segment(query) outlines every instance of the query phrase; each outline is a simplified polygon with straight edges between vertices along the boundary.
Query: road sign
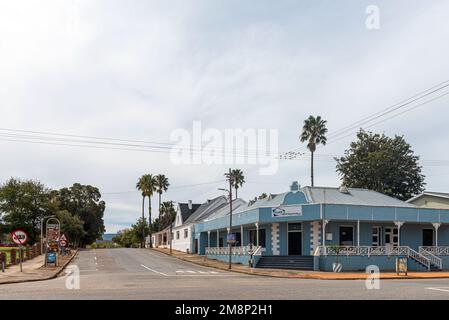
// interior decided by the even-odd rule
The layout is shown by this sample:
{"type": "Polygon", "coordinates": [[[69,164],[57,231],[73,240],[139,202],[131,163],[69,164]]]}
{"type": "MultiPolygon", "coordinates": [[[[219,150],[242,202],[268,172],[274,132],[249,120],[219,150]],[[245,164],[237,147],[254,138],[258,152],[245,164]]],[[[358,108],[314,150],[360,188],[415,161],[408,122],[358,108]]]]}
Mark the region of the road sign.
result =
{"type": "Polygon", "coordinates": [[[65,240],[60,240],[60,245],[61,247],[65,247],[67,245],[67,241],[65,240]]]}
{"type": "Polygon", "coordinates": [[[60,238],[60,241],[66,241],[66,243],[68,239],[67,238],[65,235],[66,234],[62,234],[60,238]]]}
{"type": "Polygon", "coordinates": [[[230,244],[235,244],[236,242],[236,234],[234,233],[230,233],[229,235],[228,233],[227,239],[227,243],[230,244]]]}
{"type": "Polygon", "coordinates": [[[11,233],[13,242],[19,245],[24,245],[26,244],[28,240],[28,236],[26,232],[25,231],[18,229],[20,230],[16,230],[11,233]]]}

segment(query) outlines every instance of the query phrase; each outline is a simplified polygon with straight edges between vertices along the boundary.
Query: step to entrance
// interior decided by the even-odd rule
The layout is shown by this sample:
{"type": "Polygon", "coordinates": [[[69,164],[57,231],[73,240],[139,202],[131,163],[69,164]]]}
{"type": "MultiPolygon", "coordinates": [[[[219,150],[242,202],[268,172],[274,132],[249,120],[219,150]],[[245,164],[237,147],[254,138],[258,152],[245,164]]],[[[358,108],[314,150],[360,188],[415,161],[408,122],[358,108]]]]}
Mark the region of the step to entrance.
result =
{"type": "Polygon", "coordinates": [[[313,256],[263,256],[261,258],[255,268],[283,269],[304,270],[313,270],[313,256]]]}

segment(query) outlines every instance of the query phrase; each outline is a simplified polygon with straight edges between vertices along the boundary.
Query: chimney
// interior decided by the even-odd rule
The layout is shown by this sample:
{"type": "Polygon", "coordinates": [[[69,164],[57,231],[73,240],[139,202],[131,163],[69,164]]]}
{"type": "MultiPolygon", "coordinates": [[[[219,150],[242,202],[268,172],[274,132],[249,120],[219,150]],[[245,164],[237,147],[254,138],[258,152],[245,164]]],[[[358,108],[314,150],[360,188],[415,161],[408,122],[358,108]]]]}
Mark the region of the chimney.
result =
{"type": "Polygon", "coordinates": [[[193,206],[192,205],[192,200],[188,200],[188,209],[191,210],[192,210],[193,206]]]}

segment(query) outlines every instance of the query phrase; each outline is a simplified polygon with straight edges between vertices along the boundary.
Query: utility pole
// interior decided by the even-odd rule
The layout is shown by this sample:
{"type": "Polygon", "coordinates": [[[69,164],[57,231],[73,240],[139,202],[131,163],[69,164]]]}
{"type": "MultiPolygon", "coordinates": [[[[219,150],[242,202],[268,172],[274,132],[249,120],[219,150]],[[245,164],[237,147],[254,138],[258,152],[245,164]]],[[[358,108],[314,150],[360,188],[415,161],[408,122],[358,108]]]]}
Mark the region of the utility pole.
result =
{"type": "MultiPolygon", "coordinates": [[[[232,184],[231,171],[231,167],[229,170],[229,195],[230,211],[229,230],[229,234],[233,233],[232,232],[232,184]]],[[[230,270],[232,267],[232,244],[230,243],[228,243],[229,249],[229,262],[228,269],[230,270]]]]}

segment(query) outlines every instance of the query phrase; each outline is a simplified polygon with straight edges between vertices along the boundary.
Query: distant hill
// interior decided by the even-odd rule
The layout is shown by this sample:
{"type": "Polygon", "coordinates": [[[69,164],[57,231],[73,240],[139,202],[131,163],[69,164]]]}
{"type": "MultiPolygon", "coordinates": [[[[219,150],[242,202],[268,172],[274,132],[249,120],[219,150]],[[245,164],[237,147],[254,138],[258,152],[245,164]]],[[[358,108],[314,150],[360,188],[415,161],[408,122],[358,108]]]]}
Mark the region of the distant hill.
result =
{"type": "Polygon", "coordinates": [[[106,233],[108,234],[103,234],[101,242],[111,242],[114,237],[118,235],[115,233],[106,233]]]}

